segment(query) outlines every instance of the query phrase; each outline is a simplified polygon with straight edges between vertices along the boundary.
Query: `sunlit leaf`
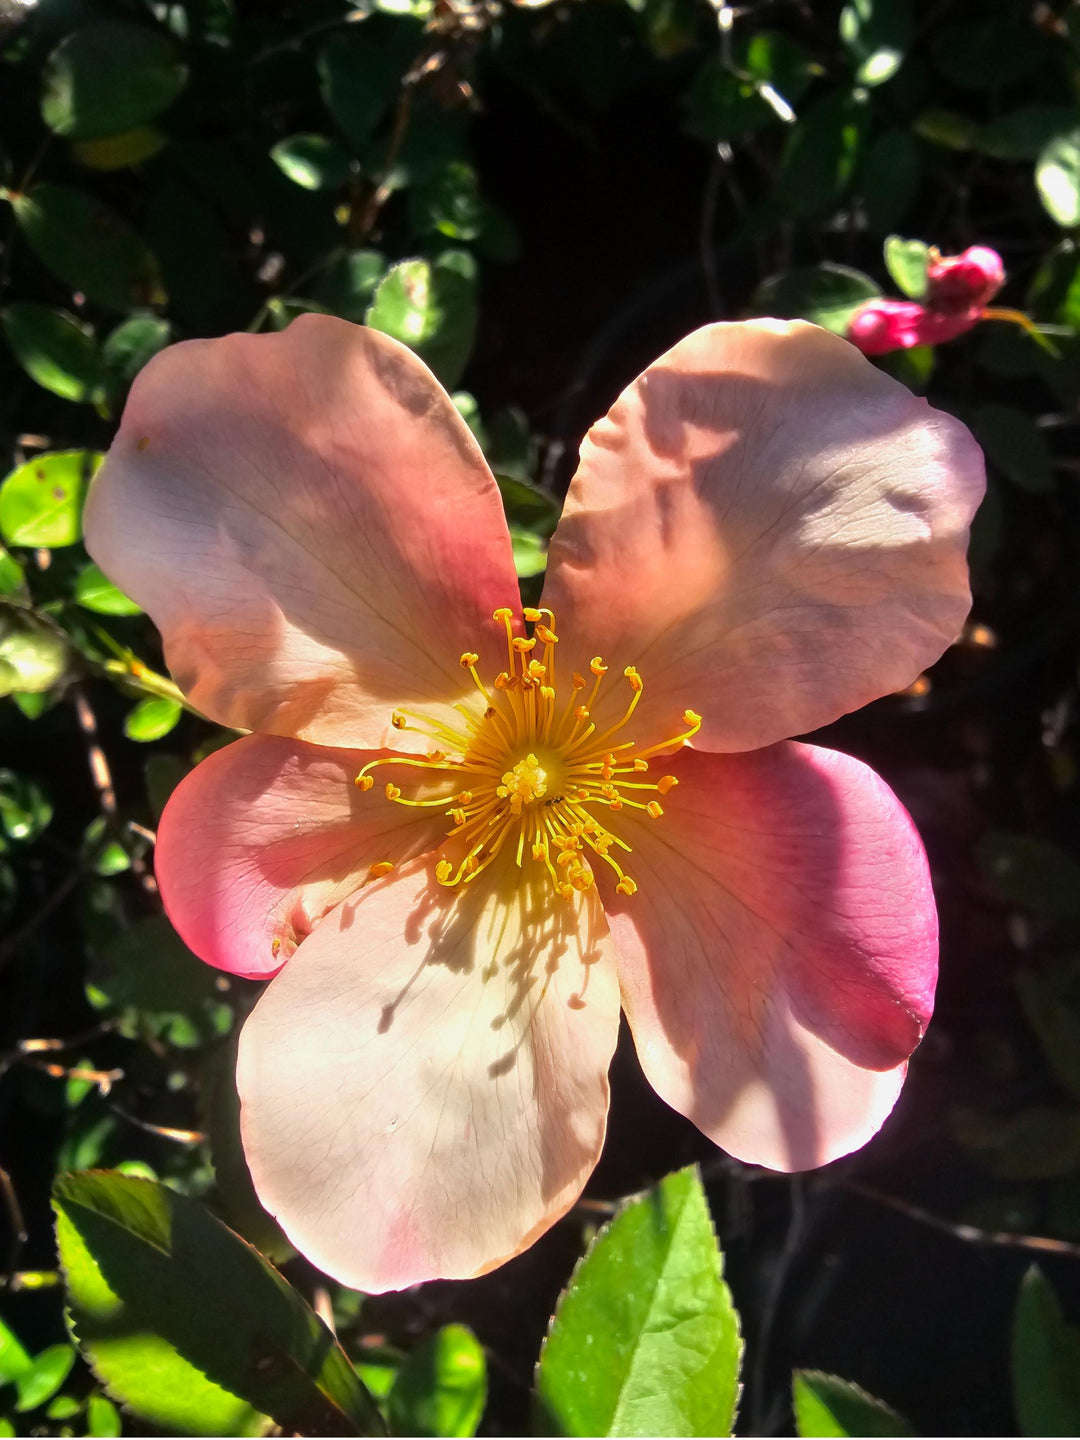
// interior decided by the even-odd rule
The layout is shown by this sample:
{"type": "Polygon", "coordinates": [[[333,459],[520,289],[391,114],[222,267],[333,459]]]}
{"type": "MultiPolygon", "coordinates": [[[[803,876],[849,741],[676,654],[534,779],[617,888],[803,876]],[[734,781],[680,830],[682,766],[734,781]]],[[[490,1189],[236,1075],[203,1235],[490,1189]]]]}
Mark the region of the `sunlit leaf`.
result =
{"type": "Polygon", "coordinates": [[[782,318],[804,318],[839,334],[845,333],[854,314],[866,301],[881,296],[880,287],[867,275],[849,267],[826,262],[818,266],[801,268],[770,277],[761,283],[751,299],[751,307],[754,312],[782,318]]]}
{"type": "Polygon", "coordinates": [[[401,1366],[389,1395],[388,1410],[391,1433],[398,1436],[443,1437],[471,1437],[476,1433],[486,1400],[487,1388],[486,1363],[483,1350],[473,1333],[465,1326],[454,1324],[445,1326],[420,1344],[401,1366]]]}
{"type": "Polygon", "coordinates": [[[886,266],[893,281],[905,296],[920,300],[926,292],[929,257],[929,248],[924,242],[917,240],[905,240],[897,235],[891,235],[885,240],[883,253],[886,266]]]}
{"type": "Polygon", "coordinates": [[[104,458],[99,452],[80,450],[45,453],[25,462],[9,474],[0,486],[0,534],[8,544],[31,547],[61,547],[76,543],[81,537],[81,516],[87,485],[104,458]]]}
{"type": "Polygon", "coordinates": [[[320,134],[296,134],[280,141],[272,147],[270,154],[278,168],[296,184],[308,190],[330,189],[339,187],[349,178],[350,156],[336,141],[320,134]]]}
{"type": "Polygon", "coordinates": [[[70,1344],[62,1343],[48,1347],[33,1358],[29,1366],[16,1377],[17,1400],[14,1409],[20,1413],[36,1409],[44,1404],[57,1392],[67,1379],[75,1362],[76,1354],[70,1344]]]}
{"type": "Polygon", "coordinates": [[[851,1382],[818,1371],[796,1370],[793,1376],[793,1397],[797,1434],[801,1437],[903,1437],[912,1436],[916,1433],[909,1423],[890,1407],[851,1382]]]}
{"type": "Polygon", "coordinates": [[[414,349],[449,389],[456,385],[471,353],[477,320],[475,261],[464,251],[448,251],[434,263],[424,259],[409,259],[394,266],[380,283],[367,316],[367,324],[392,336],[414,349]]]}
{"type": "Polygon", "coordinates": [[[730,1434],[738,1396],[742,1346],[738,1318],[722,1276],[722,1261],[697,1168],[673,1173],[646,1195],[629,1203],[596,1237],[560,1299],[537,1367],[538,1434],[571,1436],[644,1435],[721,1436],[730,1434]]]}
{"type": "Polygon", "coordinates": [[[1038,155],[1035,174],[1037,188],[1044,207],[1053,220],[1064,228],[1072,228],[1080,224],[1080,125],[1052,139],[1038,155]]]}
{"type": "Polygon", "coordinates": [[[110,1394],[165,1431],[199,1435],[248,1435],[265,1433],[271,1419],[289,1433],[378,1434],[383,1430],[376,1409],[333,1336],[285,1280],[255,1251],[196,1202],[156,1183],[107,1172],[58,1177],[53,1188],[60,1256],[67,1283],[71,1325],[81,1349],[110,1394]]]}
{"type": "Polygon", "coordinates": [[[82,402],[91,399],[100,379],[101,359],[92,329],[65,312],[33,303],[15,303],[5,309],[0,317],[5,338],[23,369],[39,385],[65,399],[82,402]]]}
{"type": "Polygon", "coordinates": [[[39,693],[49,689],[64,675],[69,659],[69,649],[63,637],[44,625],[27,617],[13,616],[0,618],[0,697],[14,692],[39,693]]]}
{"type": "Polygon", "coordinates": [[[84,608],[99,614],[129,616],[142,613],[141,608],[109,581],[95,563],[90,562],[80,569],[75,581],[74,598],[84,608]]]}
{"type": "Polygon", "coordinates": [[[179,702],[170,698],[157,696],[148,696],[136,704],[125,718],[123,729],[128,738],[145,744],[160,739],[174,729],[184,710],[179,702]]]}
{"type": "Polygon", "coordinates": [[[901,65],[911,41],[912,25],[910,0],[848,0],[840,16],[840,37],[856,64],[856,79],[861,85],[876,86],[892,79],[901,65]]]}

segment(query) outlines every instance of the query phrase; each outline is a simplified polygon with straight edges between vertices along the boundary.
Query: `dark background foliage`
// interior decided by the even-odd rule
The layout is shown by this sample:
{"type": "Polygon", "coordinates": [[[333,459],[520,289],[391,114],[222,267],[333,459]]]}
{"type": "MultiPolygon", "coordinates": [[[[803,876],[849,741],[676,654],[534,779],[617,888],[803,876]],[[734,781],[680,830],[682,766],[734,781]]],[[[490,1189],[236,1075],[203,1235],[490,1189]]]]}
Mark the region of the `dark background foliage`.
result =
{"type": "MultiPolygon", "coordinates": [[[[1061,0],[809,3],[804,0],[558,0],[546,5],[244,0],[0,0],[0,474],[49,456],[50,506],[10,479],[0,492],[0,949],[0,1155],[9,1241],[0,1242],[4,1318],[29,1351],[66,1345],[47,1197],[55,1171],[121,1164],[199,1198],[278,1260],[301,1293],[333,1305],[350,1356],[409,1352],[441,1323],[467,1322],[486,1348],[491,1389],[481,1433],[523,1431],[533,1364],[555,1300],[607,1203],[700,1160],[748,1345],[740,1433],[790,1433],[791,1368],[817,1367],[851,1378],[905,1412],[922,1434],[1016,1434],[1010,1336],[1020,1276],[1038,1258],[1072,1320],[1080,1322],[1080,814],[1077,802],[1077,378],[1080,371],[1080,7],[1061,0]],[[878,287],[895,294],[881,251],[892,232],[955,252],[975,242],[999,249],[1010,277],[1001,302],[1029,312],[1045,340],[992,320],[947,346],[886,358],[887,369],[970,424],[989,454],[990,490],[973,538],[974,620],[932,674],[821,736],[879,768],[917,818],[932,860],[943,930],[939,1009],[893,1119],[863,1152],[813,1175],[783,1179],[730,1162],[648,1091],[625,1036],[616,1061],[610,1140],[583,1203],[524,1256],[484,1279],[360,1302],[290,1256],[253,1200],[237,1146],[229,1041],[252,996],[192,961],[161,919],[152,879],[152,829],[167,792],[195,759],[227,738],[178,706],[151,626],[88,569],[77,518],[84,479],[112,434],[133,374],[163,344],[238,328],[279,329],[303,309],[324,309],[411,340],[456,396],[504,483],[523,586],[534,588],[581,434],[644,365],[697,324],[752,313],[802,314],[835,325],[878,287]]],[[[82,1408],[94,1382],[80,1364],[60,1390],[16,1413],[16,1389],[0,1389],[10,1433],[120,1433],[82,1408]]]]}

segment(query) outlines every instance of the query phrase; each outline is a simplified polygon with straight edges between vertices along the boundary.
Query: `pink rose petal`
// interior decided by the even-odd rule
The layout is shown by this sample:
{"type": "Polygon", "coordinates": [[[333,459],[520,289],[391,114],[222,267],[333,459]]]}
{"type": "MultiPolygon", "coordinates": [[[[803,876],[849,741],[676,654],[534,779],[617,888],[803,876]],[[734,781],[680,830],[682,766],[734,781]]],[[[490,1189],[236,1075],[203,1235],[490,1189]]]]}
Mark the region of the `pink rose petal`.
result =
{"type": "Polygon", "coordinates": [[[622,861],[640,888],[627,900],[602,879],[626,1009],[646,1076],[660,1095],[736,1158],[787,1171],[821,1165],[866,1143],[889,1114],[902,1084],[906,1062],[931,1015],[937,962],[936,913],[923,849],[910,818],[882,780],[858,761],[826,749],[790,743],[738,757],[687,751],[665,765],[681,782],[665,797],[663,818],[619,825],[634,853],[622,861]]]}
{"type": "Polygon", "coordinates": [[[447,707],[472,689],[457,660],[466,648],[497,659],[501,629],[490,619],[494,607],[516,603],[517,585],[499,494],[475,439],[434,377],[412,352],[380,333],[325,316],[308,315],[277,335],[239,335],[174,345],[153,360],[136,381],[117,440],[91,491],[85,515],[87,547],[107,574],[149,612],[164,635],[168,665],[195,705],[221,724],[298,736],[317,743],[411,748],[388,727],[394,706],[447,707]]]}
{"type": "Polygon", "coordinates": [[[617,1037],[619,1001],[609,937],[595,892],[574,903],[528,905],[502,880],[449,893],[433,881],[427,861],[419,862],[327,915],[261,999],[241,1034],[238,1068],[244,1146],[257,1192],[298,1249],[336,1280],[368,1292],[396,1289],[436,1277],[465,1277],[484,1272],[526,1248],[574,1202],[600,1154],[608,1104],[607,1070],[617,1037]]]}
{"type": "MultiPolygon", "coordinates": [[[[155,864],[163,901],[174,927],[193,951],[209,963],[240,975],[262,978],[277,972],[323,915],[369,880],[369,866],[385,861],[401,863],[438,846],[450,824],[444,815],[393,804],[376,791],[362,796],[352,781],[373,753],[318,747],[280,737],[248,736],[212,754],[181,782],[170,798],[159,825],[155,864]]],[[[409,769],[395,766],[395,780],[408,784],[409,769]]]]}
{"type": "Polygon", "coordinates": [[[964,427],[874,368],[844,339],[800,322],[757,321],[710,326],[685,338],[633,383],[587,437],[551,552],[543,603],[554,608],[566,641],[560,652],[580,668],[597,651],[618,670],[637,664],[651,694],[663,693],[667,715],[688,706],[705,715],[697,745],[724,751],[750,749],[815,728],[911,681],[955,638],[970,605],[965,558],[968,524],[985,488],[981,454],[964,427]]]}

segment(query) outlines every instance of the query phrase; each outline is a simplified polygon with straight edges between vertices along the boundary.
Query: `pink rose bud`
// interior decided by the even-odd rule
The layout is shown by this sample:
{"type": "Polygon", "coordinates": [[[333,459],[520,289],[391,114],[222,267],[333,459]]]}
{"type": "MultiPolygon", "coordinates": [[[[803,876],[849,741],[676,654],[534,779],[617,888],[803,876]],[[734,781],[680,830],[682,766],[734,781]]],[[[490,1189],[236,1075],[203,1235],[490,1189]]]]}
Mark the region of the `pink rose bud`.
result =
{"type": "Polygon", "coordinates": [[[930,309],[950,312],[984,306],[994,297],[1004,284],[1005,276],[1003,261],[996,251],[986,246],[971,246],[959,256],[933,258],[928,267],[926,303],[930,309]]]}
{"type": "Polygon", "coordinates": [[[857,311],[849,323],[847,338],[864,354],[869,356],[883,354],[897,349],[908,348],[923,342],[919,329],[925,318],[926,312],[920,303],[882,297],[870,300],[857,311]]]}

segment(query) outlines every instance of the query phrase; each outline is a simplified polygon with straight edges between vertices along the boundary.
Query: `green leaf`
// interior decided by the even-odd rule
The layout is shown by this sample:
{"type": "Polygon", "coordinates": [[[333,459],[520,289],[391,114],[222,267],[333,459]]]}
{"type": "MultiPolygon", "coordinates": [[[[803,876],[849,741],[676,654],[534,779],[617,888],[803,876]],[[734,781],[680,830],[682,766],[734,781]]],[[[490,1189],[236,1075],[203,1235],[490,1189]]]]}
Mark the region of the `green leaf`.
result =
{"type": "Polygon", "coordinates": [[[959,1143],[990,1173],[1003,1180],[1046,1180],[1070,1174],[1080,1168],[1080,1109],[1061,1105],[1034,1105],[1007,1116],[959,1108],[952,1116],[954,1132],[959,1143]]]}
{"type": "Polygon", "coordinates": [[[19,692],[34,694],[50,689],[62,676],[67,666],[69,653],[65,640],[54,631],[26,617],[13,617],[0,622],[0,697],[19,692]]]}
{"type": "Polygon", "coordinates": [[[336,1340],[308,1306],[267,1261],[196,1202],[156,1183],[106,1172],[58,1177],[53,1186],[58,1248],[68,1288],[71,1326],[85,1355],[110,1394],[158,1427],[175,1433],[237,1435],[264,1434],[269,1417],[287,1432],[372,1435],[382,1433],[380,1417],[336,1340]]]}
{"type": "Polygon", "coordinates": [[[76,1354],[70,1343],[60,1343],[47,1348],[34,1357],[29,1367],[16,1377],[17,1399],[14,1409],[21,1414],[36,1409],[54,1396],[67,1379],[76,1360],[76,1354]]]}
{"type": "Polygon", "coordinates": [[[483,230],[486,208],[479,192],[479,182],[475,169],[465,161],[454,160],[413,189],[410,195],[410,217],[414,229],[421,233],[436,232],[458,241],[472,241],[477,239],[483,230]]]}
{"type": "Polygon", "coordinates": [[[1017,971],[1015,981],[1025,1017],[1038,1037],[1044,1056],[1060,1083],[1076,1098],[1080,1099],[1080,958],[1060,958],[1037,969],[1025,968],[1017,971]]]}
{"type": "Polygon", "coordinates": [[[8,769],[0,769],[0,830],[7,839],[20,843],[31,843],[44,832],[53,817],[53,806],[45,792],[33,781],[8,769]]]}
{"type": "Polygon", "coordinates": [[[1014,18],[996,14],[987,20],[964,20],[934,27],[931,45],[935,61],[942,74],[956,86],[973,89],[996,89],[1017,83],[1037,67],[1047,54],[1042,39],[1033,21],[1026,16],[1014,18]]]}
{"type": "Polygon", "coordinates": [[[881,290],[870,277],[857,270],[829,262],[817,266],[801,268],[769,277],[759,286],[751,300],[753,312],[783,318],[804,318],[839,334],[845,334],[853,314],[868,300],[880,296],[881,290]]]}
{"type": "Polygon", "coordinates": [[[143,241],[120,214],[89,193],[66,185],[43,183],[12,199],[17,221],[25,239],[36,255],[58,278],[92,302],[109,309],[126,311],[135,306],[164,302],[165,297],[155,259],[143,241]]]}
{"type": "Polygon", "coordinates": [[[812,104],[800,116],[799,123],[790,130],[775,188],[776,199],[786,213],[799,217],[816,216],[834,206],[843,195],[858,163],[867,119],[865,92],[850,94],[838,88],[812,104]]]}
{"type": "Polygon", "coordinates": [[[140,607],[110,582],[95,563],[90,562],[78,571],[73,592],[76,602],[84,608],[96,613],[118,616],[130,616],[143,613],[140,607]]]}
{"type": "Polygon", "coordinates": [[[378,286],[365,323],[405,343],[421,356],[447,388],[455,388],[471,352],[477,323],[475,261],[464,251],[447,251],[434,263],[424,259],[410,259],[393,266],[378,286]]]}
{"type": "Polygon", "coordinates": [[[92,329],[65,312],[33,303],[16,303],[7,307],[0,316],[5,337],[20,365],[37,384],[67,400],[86,401],[91,399],[100,379],[101,361],[92,329]]]}
{"type": "Polygon", "coordinates": [[[183,707],[179,702],[166,697],[148,696],[139,702],[126,716],[123,727],[125,735],[132,740],[145,743],[160,739],[172,731],[183,714],[183,707]]]}
{"type": "Polygon", "coordinates": [[[130,385],[141,370],[158,352],[167,346],[171,338],[171,327],[168,321],[151,314],[132,315],[118,325],[106,338],[102,347],[103,360],[109,371],[124,385],[130,385]]]}
{"type": "Polygon", "coordinates": [[[323,99],[346,137],[354,146],[363,147],[398,96],[401,79],[418,52],[422,36],[422,25],[399,21],[374,23],[370,20],[361,25],[342,27],[323,48],[318,58],[317,65],[323,99]]]}
{"type": "Polygon", "coordinates": [[[733,63],[725,63],[719,56],[705,61],[694,78],[686,102],[687,125],[691,132],[710,142],[735,138],[767,125],[791,119],[793,105],[797,104],[820,69],[797,41],[783,33],[763,30],[746,40],[740,37],[734,48],[733,63]]]}
{"type": "Polygon", "coordinates": [[[131,865],[131,854],[115,836],[109,834],[110,826],[107,817],[99,815],[88,824],[84,833],[81,849],[82,860],[89,862],[95,874],[105,877],[110,877],[127,871],[131,865]]]}
{"type": "Polygon", "coordinates": [[[968,418],[972,429],[991,463],[996,466],[1007,479],[1020,488],[1036,494],[1053,491],[1054,483],[1051,458],[1044,434],[1029,414],[1017,408],[992,402],[982,402],[975,407],[968,418]]]}
{"type": "Polygon", "coordinates": [[[673,1173],[646,1195],[630,1202],[596,1237],[560,1300],[541,1354],[537,1374],[538,1434],[573,1436],[642,1435],[720,1436],[730,1434],[739,1390],[738,1378],[742,1348],[737,1315],[722,1276],[722,1263],[697,1167],[673,1173]]]}
{"type": "Polygon", "coordinates": [[[232,1012],[227,1000],[246,983],[222,975],[199,960],[189,951],[163,914],[142,918],[96,949],[89,977],[99,1005],[107,1005],[121,1013],[121,1031],[132,1036],[149,1034],[180,1048],[193,1048],[220,1038],[231,1028],[232,1012]]]}
{"type": "Polygon", "coordinates": [[[1080,125],[1051,140],[1039,153],[1035,171],[1036,185],[1045,210],[1057,224],[1065,228],[1072,228],[1080,224],[1080,125]]]}
{"type": "Polygon", "coordinates": [[[793,1397],[797,1434],[802,1437],[908,1437],[916,1433],[909,1423],[893,1409],[851,1382],[818,1371],[796,1370],[793,1376],[793,1397]]]}
{"type": "Polygon", "coordinates": [[[856,80],[860,84],[872,87],[892,79],[900,67],[911,42],[912,28],[910,0],[849,0],[840,15],[840,37],[856,64],[856,80]]]}
{"type": "Polygon", "coordinates": [[[74,140],[96,140],[126,132],[159,114],[174,102],[186,83],[187,71],[177,58],[175,42],[162,30],[118,20],[106,20],[73,30],[48,57],[42,75],[42,117],[53,132],[74,140]]]}
{"type": "Polygon", "coordinates": [[[348,180],[350,169],[350,156],[336,141],[322,135],[309,133],[290,136],[276,143],[270,151],[271,157],[280,170],[297,185],[309,190],[331,189],[339,187],[348,180]]]}
{"type": "Polygon", "coordinates": [[[105,457],[96,451],[77,450],[46,453],[24,463],[9,474],[0,486],[0,533],[8,544],[31,547],[60,547],[77,543],[81,537],[81,515],[87,487],[105,457]]]}
{"type": "Polygon", "coordinates": [[[87,1404],[87,1435],[94,1437],[118,1437],[122,1435],[122,1421],[117,1407],[102,1393],[94,1392],[89,1398],[87,1404]]]}
{"type": "Polygon", "coordinates": [[[978,132],[976,122],[966,115],[940,107],[929,107],[918,114],[912,123],[912,128],[915,134],[935,145],[961,152],[972,149],[978,132]]]}
{"type": "Polygon", "coordinates": [[[101,139],[76,142],[72,147],[73,158],[80,164],[92,170],[109,171],[131,167],[156,154],[168,143],[168,138],[157,126],[146,125],[137,127],[101,139]]]}
{"type": "Polygon", "coordinates": [[[50,1402],[46,1409],[46,1417],[51,1420],[60,1420],[69,1419],[82,1411],[82,1402],[69,1395],[59,1395],[50,1402]]]}
{"type": "Polygon", "coordinates": [[[981,153],[997,159],[1010,161],[1035,160],[1047,145],[1065,132],[1076,130],[1080,124],[1080,108],[1075,106],[1036,104],[1017,108],[981,127],[975,137],[975,148],[981,153]]]}
{"type": "Polygon", "coordinates": [[[0,596],[6,596],[25,595],[26,590],[25,572],[21,563],[5,549],[0,545],[0,596]]]}
{"type": "Polygon", "coordinates": [[[1037,1266],[1030,1267],[1021,1283],[1014,1320],[1012,1344],[1012,1374],[1014,1403],[1022,1434],[1029,1436],[1074,1436],[1080,1432],[1080,1330],[1066,1323],[1056,1293],[1037,1266]]]}
{"type": "Polygon", "coordinates": [[[929,248],[924,242],[916,240],[905,240],[897,235],[889,235],[884,242],[884,260],[889,273],[897,287],[903,294],[913,299],[921,299],[926,292],[929,257],[929,248]]]}
{"type": "Polygon", "coordinates": [[[1002,897],[1020,907],[1055,920],[1068,919],[1080,914],[1080,867],[1062,848],[1040,838],[1012,832],[992,831],[983,836],[976,847],[976,859],[1002,897]]]}
{"type": "Polygon", "coordinates": [[[401,1367],[389,1395],[388,1410],[391,1434],[401,1436],[444,1437],[470,1437],[475,1435],[486,1401],[487,1377],[484,1353],[473,1332],[461,1324],[445,1326],[418,1346],[401,1367]]]}
{"type": "Polygon", "coordinates": [[[548,549],[546,540],[532,531],[510,522],[509,526],[512,554],[517,575],[521,580],[546,573],[548,549]]]}
{"type": "Polygon", "coordinates": [[[546,491],[528,481],[515,478],[496,472],[496,479],[502,498],[505,512],[509,523],[544,537],[550,537],[556,527],[561,511],[560,503],[546,491]]]}
{"type": "Polygon", "coordinates": [[[29,1354],[14,1333],[0,1317],[0,1383],[10,1383],[15,1381],[30,1368],[32,1362],[29,1354]]]}
{"type": "Polygon", "coordinates": [[[372,249],[355,249],[343,254],[329,266],[311,290],[312,297],[326,308],[328,312],[357,323],[362,323],[379,284],[389,267],[386,258],[380,251],[372,249]]]}

